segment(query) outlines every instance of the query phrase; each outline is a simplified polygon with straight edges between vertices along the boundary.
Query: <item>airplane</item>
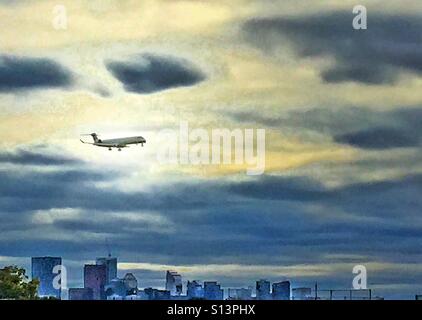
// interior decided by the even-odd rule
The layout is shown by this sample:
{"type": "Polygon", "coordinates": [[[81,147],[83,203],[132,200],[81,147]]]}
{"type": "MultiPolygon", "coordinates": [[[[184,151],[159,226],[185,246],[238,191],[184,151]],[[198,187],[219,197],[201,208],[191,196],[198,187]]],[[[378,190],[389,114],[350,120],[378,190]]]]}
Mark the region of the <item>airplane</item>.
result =
{"type": "Polygon", "coordinates": [[[121,151],[121,148],[125,148],[130,147],[127,145],[134,144],[139,144],[143,145],[146,141],[143,137],[139,136],[133,137],[120,138],[103,140],[99,139],[97,134],[96,133],[93,133],[89,134],[82,134],[85,136],[92,136],[94,143],[85,142],[81,138],[80,141],[85,144],[89,144],[101,147],[107,147],[111,152],[112,148],[118,148],[118,151],[121,151]]]}

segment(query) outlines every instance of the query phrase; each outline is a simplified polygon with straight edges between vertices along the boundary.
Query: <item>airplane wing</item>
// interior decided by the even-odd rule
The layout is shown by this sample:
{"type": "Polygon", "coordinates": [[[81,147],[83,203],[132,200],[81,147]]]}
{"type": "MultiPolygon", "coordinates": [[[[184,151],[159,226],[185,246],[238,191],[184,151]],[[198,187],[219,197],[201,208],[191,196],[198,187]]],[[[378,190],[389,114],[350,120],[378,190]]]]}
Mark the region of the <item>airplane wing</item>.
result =
{"type": "Polygon", "coordinates": [[[85,144],[89,144],[93,145],[95,143],[92,143],[86,142],[81,139],[80,140],[81,142],[85,144]]]}

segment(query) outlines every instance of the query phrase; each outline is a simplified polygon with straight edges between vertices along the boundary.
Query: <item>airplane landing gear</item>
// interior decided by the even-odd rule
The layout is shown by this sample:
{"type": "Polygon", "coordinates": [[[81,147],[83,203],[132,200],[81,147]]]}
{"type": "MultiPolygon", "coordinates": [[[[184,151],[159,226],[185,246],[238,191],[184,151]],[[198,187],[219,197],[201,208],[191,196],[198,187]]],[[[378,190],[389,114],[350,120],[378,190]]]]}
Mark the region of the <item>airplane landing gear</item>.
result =
{"type": "Polygon", "coordinates": [[[121,148],[118,148],[118,151],[121,151],[121,148]]]}
{"type": "Polygon", "coordinates": [[[108,150],[111,151],[112,149],[113,148],[109,147],[108,150]]]}

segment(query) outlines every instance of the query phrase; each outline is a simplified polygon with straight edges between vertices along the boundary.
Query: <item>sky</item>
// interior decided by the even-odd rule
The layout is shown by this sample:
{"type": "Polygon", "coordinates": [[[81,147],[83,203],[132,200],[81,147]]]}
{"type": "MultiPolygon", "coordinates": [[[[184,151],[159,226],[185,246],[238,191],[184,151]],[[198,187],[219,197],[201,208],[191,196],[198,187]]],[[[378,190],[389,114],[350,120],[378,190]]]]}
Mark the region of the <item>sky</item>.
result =
{"type": "Polygon", "coordinates": [[[29,267],[31,256],[61,256],[68,269],[68,286],[82,286],[83,264],[107,254],[107,241],[112,254],[119,257],[120,276],[133,271],[141,287],[164,287],[165,269],[175,269],[186,279],[219,280],[226,287],[248,287],[261,277],[274,281],[290,279],[292,286],[313,286],[317,280],[321,289],[351,288],[354,265],[365,265],[368,273],[368,286],[381,297],[412,300],[422,289],[422,165],[422,89],[422,3],[417,0],[328,1],[176,0],[68,0],[58,1],[0,0],[0,266],[14,264],[29,267]],[[165,142],[159,134],[164,129],[177,130],[181,121],[188,122],[190,128],[266,129],[266,165],[264,175],[247,176],[243,166],[226,164],[217,165],[163,164],[157,160],[157,150],[165,142]],[[148,143],[118,152],[79,143],[80,134],[98,132],[102,138],[142,135],[148,143]],[[368,8],[368,30],[353,30],[353,7],[359,4],[368,8]],[[67,18],[66,25],[60,24],[63,11],[67,18]]]}

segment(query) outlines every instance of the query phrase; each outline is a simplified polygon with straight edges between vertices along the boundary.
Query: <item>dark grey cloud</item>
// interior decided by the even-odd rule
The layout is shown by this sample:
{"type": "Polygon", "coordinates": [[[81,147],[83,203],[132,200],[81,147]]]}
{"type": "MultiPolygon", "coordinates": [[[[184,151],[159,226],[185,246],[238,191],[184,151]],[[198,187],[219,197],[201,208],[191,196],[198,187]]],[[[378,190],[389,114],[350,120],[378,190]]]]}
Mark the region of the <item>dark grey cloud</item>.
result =
{"type": "MultiPolygon", "coordinates": [[[[13,224],[2,225],[2,231],[27,225],[28,231],[35,227],[31,222],[32,212],[42,210],[75,208],[84,213],[82,217],[57,221],[53,226],[64,232],[87,232],[108,234],[116,236],[116,244],[123,251],[133,252],[137,246],[136,238],[142,241],[144,252],[152,255],[159,250],[163,254],[179,254],[190,261],[199,260],[204,261],[212,256],[237,254],[246,256],[255,254],[258,247],[262,252],[282,246],[300,247],[306,245],[338,251],[347,251],[351,233],[357,236],[376,234],[381,238],[418,238],[421,234],[411,225],[394,226],[398,222],[402,223],[408,218],[416,217],[422,204],[418,197],[422,184],[421,176],[410,177],[395,181],[384,181],[371,184],[357,184],[334,189],[328,189],[312,179],[301,177],[280,177],[264,176],[250,181],[225,183],[211,182],[203,184],[183,183],[145,192],[126,192],[95,187],[96,183],[113,179],[111,175],[86,169],[60,172],[14,173],[0,171],[1,182],[0,215],[5,219],[13,216],[13,224]],[[123,217],[110,219],[110,215],[116,212],[156,212],[167,219],[178,233],[159,234],[146,224],[136,223],[123,217]],[[345,217],[321,219],[305,210],[307,204],[315,204],[325,207],[330,213],[340,209],[354,216],[374,217],[385,222],[361,226],[355,225],[345,217]],[[189,232],[193,226],[196,232],[189,232]],[[194,256],[201,253],[201,259],[194,256]],[[203,234],[209,235],[203,239],[203,234]]],[[[365,251],[364,244],[356,240],[355,248],[365,251]]],[[[381,251],[381,243],[376,246],[381,251]]]]}
{"type": "Polygon", "coordinates": [[[354,30],[352,26],[354,15],[350,12],[333,12],[308,16],[286,17],[256,18],[246,22],[243,27],[245,39],[267,53],[275,56],[278,50],[283,50],[290,42],[301,57],[319,57],[323,56],[333,58],[335,62],[333,66],[326,70],[322,70],[322,78],[329,83],[337,83],[347,81],[351,81],[369,84],[386,84],[395,82],[400,72],[405,70],[417,74],[422,74],[422,36],[420,32],[422,25],[421,16],[385,15],[377,13],[368,14],[368,30],[354,30]]]}
{"type": "Polygon", "coordinates": [[[320,134],[324,134],[330,137],[337,143],[347,144],[364,149],[382,150],[403,147],[417,147],[421,145],[422,141],[422,129],[417,120],[422,118],[422,107],[415,107],[399,108],[385,111],[375,110],[368,108],[348,107],[338,109],[316,108],[305,110],[291,111],[270,117],[258,112],[243,111],[237,112],[228,112],[227,115],[232,119],[238,122],[245,123],[257,123],[265,126],[282,130],[293,129],[298,133],[305,131],[311,131],[320,134]]]}
{"type": "Polygon", "coordinates": [[[363,64],[350,64],[346,66],[342,65],[339,65],[327,70],[323,71],[321,75],[323,80],[328,83],[337,83],[351,81],[364,83],[369,84],[389,84],[393,83],[397,76],[397,72],[393,72],[391,69],[384,66],[379,67],[377,66],[367,67],[369,66],[363,64]]]}
{"type": "Polygon", "coordinates": [[[355,132],[339,135],[334,138],[336,142],[347,144],[365,149],[387,149],[401,147],[413,147],[419,145],[421,136],[416,136],[414,132],[406,132],[403,130],[392,128],[375,128],[362,131],[355,132]]]}
{"type": "Polygon", "coordinates": [[[203,81],[206,77],[204,73],[188,60],[174,57],[146,53],[135,57],[137,58],[127,61],[110,61],[105,64],[107,68],[124,86],[127,91],[142,94],[147,94],[178,87],[191,86],[203,81]]]}
{"type": "MultiPolygon", "coordinates": [[[[362,183],[330,188],[308,177],[300,176],[264,176],[237,181],[219,180],[194,180],[150,187],[146,191],[136,192],[100,186],[121,177],[121,173],[105,172],[99,168],[89,167],[82,162],[76,166],[72,162],[57,163],[58,170],[35,171],[32,166],[0,170],[0,256],[60,255],[64,258],[80,261],[80,272],[84,261],[106,253],[104,238],[110,239],[113,252],[123,261],[175,264],[230,263],[276,265],[327,263],[334,262],[325,255],[336,254],[364,255],[391,262],[420,262],[421,221],[420,217],[422,177],[417,175],[371,183],[362,183]],[[41,211],[50,218],[50,211],[74,209],[79,215],[67,216],[58,212],[51,223],[36,219],[41,211]],[[159,220],[134,220],[131,214],[141,215],[146,212],[159,220]],[[50,237],[45,240],[40,234],[50,237]]],[[[255,280],[245,277],[220,277],[225,284],[255,280]]],[[[327,277],[318,278],[321,282],[339,285],[339,281],[348,275],[338,274],[334,280],[327,277]]],[[[23,160],[24,164],[45,163],[44,160],[23,160]]],[[[406,275],[395,277],[399,284],[407,281],[406,275]]],[[[157,280],[140,278],[143,285],[157,280]]],[[[422,281],[422,275],[416,275],[416,284],[422,281]]],[[[80,281],[77,271],[70,276],[80,281]]],[[[314,281],[316,277],[297,277],[314,281]]],[[[357,257],[356,262],[346,261],[352,265],[361,262],[357,257]]],[[[387,277],[386,273],[380,273],[379,277],[387,277]]],[[[141,271],[140,276],[147,276],[141,271]]]]}
{"type": "MultiPolygon", "coordinates": [[[[172,186],[155,189],[150,193],[135,193],[117,192],[113,190],[96,188],[95,183],[110,181],[120,176],[112,171],[92,170],[83,166],[80,168],[70,168],[65,167],[59,171],[44,172],[34,171],[20,171],[0,170],[0,191],[3,196],[3,208],[12,211],[39,210],[54,208],[70,208],[75,207],[90,210],[117,211],[135,211],[141,208],[145,210],[166,210],[170,208],[175,211],[198,208],[210,203],[212,198],[218,194],[205,193],[203,187],[193,186],[186,191],[192,196],[186,198],[184,193],[174,190],[172,186]],[[16,198],[21,199],[17,204],[16,198]],[[161,193],[161,197],[155,196],[161,193]]],[[[178,188],[184,190],[183,185],[178,188]]]]}
{"type": "Polygon", "coordinates": [[[26,57],[7,55],[0,55],[0,93],[5,92],[15,92],[25,90],[47,88],[70,87],[73,83],[73,77],[71,72],[54,60],[46,58],[40,58],[26,57]]]}
{"type": "Polygon", "coordinates": [[[68,156],[56,154],[50,154],[47,152],[40,150],[31,150],[19,149],[13,152],[5,151],[0,151],[0,163],[7,163],[20,165],[51,166],[71,164],[82,164],[81,160],[68,156]]]}
{"type": "Polygon", "coordinates": [[[386,180],[369,183],[358,183],[336,188],[329,189],[311,179],[302,177],[279,177],[263,176],[257,180],[242,183],[232,184],[227,187],[230,191],[250,198],[250,197],[262,200],[282,200],[302,202],[309,202],[320,203],[340,208],[357,215],[378,216],[384,217],[397,215],[396,218],[404,218],[401,214],[400,205],[403,203],[411,204],[406,214],[414,217],[418,217],[418,212],[422,206],[422,201],[417,199],[416,195],[422,188],[422,175],[413,175],[391,180],[386,180]]]}
{"type": "Polygon", "coordinates": [[[320,200],[326,197],[327,195],[322,186],[318,182],[302,177],[279,177],[265,176],[257,180],[242,183],[234,184],[224,187],[229,190],[229,191],[250,197],[255,197],[261,199],[285,200],[296,201],[305,201],[320,200]]]}

